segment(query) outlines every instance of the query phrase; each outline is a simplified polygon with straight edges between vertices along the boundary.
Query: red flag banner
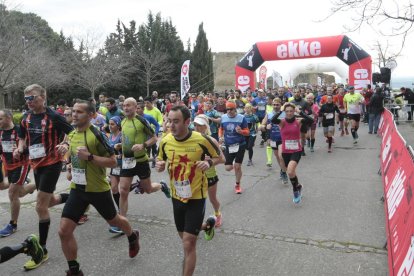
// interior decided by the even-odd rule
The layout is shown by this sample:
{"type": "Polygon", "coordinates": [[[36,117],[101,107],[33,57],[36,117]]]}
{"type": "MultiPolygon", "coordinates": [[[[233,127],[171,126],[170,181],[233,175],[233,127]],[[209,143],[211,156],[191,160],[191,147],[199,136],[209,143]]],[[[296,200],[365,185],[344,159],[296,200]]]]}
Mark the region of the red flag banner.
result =
{"type": "Polygon", "coordinates": [[[414,275],[414,209],[413,192],[414,164],[405,141],[399,133],[394,122],[392,113],[387,110],[382,114],[379,131],[382,136],[381,151],[380,159],[382,176],[384,188],[386,227],[388,253],[389,275],[414,275]]]}
{"type": "Polygon", "coordinates": [[[265,89],[266,84],[267,68],[265,66],[261,66],[259,72],[259,79],[260,85],[259,83],[260,88],[259,86],[260,89],[265,89]]]}

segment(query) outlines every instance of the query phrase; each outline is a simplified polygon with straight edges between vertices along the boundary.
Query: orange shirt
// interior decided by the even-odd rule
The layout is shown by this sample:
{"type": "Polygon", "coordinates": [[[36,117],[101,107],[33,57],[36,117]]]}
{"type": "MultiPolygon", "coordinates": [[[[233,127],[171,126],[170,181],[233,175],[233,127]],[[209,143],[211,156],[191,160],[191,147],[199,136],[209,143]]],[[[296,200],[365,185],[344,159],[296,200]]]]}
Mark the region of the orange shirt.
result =
{"type": "MultiPolygon", "coordinates": [[[[320,103],[320,105],[322,105],[326,103],[327,103],[327,95],[325,95],[321,98],[320,103]]],[[[337,105],[339,103],[338,99],[338,95],[333,95],[333,103],[337,105]]]]}

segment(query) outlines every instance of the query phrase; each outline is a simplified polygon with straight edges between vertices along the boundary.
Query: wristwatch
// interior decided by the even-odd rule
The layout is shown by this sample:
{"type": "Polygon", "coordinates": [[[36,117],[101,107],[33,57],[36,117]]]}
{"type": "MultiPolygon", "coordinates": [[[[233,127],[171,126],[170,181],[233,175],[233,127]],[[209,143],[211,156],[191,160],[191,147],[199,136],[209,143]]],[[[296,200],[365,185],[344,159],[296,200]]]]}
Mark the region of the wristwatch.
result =
{"type": "Polygon", "coordinates": [[[94,160],[94,155],[93,154],[89,154],[88,157],[88,161],[90,161],[94,160]]]}

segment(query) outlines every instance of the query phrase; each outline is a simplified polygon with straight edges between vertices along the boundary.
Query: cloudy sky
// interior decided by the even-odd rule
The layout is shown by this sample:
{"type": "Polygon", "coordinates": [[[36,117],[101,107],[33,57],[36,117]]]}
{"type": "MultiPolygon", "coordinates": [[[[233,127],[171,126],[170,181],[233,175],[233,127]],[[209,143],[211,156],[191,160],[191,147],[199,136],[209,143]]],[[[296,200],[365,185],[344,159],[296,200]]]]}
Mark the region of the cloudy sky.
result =
{"type": "MultiPolygon", "coordinates": [[[[125,23],[134,20],[139,24],[146,22],[147,15],[150,10],[154,13],[161,12],[162,18],[170,18],[177,29],[179,35],[184,42],[190,38],[194,43],[198,32],[198,25],[203,21],[209,44],[213,52],[246,52],[255,42],[326,36],[346,34],[374,57],[373,44],[379,37],[374,31],[367,27],[358,32],[346,33],[343,26],[350,23],[353,13],[342,14],[321,22],[330,12],[332,5],[331,0],[252,1],[241,0],[237,1],[213,0],[208,1],[186,0],[92,0],[15,0],[12,5],[18,5],[18,9],[24,12],[34,12],[49,22],[50,26],[57,32],[61,30],[67,35],[82,37],[87,32],[97,33],[103,40],[107,34],[114,31],[118,18],[125,23]]],[[[300,61],[266,62],[267,66],[280,72],[285,76],[296,67],[320,63],[333,64],[340,67],[345,66],[335,58],[325,59],[316,59],[300,61]]],[[[413,68],[414,60],[413,56],[410,52],[414,45],[414,33],[407,42],[401,57],[397,61],[398,65],[392,76],[414,76],[413,68]]],[[[395,38],[388,38],[390,44],[396,47],[400,44],[400,40],[395,38]]],[[[379,39],[384,43],[388,39],[383,37],[379,39]]]]}

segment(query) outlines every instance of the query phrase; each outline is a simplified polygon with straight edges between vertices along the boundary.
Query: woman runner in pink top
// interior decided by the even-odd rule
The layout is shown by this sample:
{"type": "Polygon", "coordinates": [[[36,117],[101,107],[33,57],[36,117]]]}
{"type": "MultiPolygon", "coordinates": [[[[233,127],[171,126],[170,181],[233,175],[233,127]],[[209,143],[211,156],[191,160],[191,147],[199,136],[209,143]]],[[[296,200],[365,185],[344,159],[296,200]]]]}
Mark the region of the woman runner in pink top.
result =
{"type": "Polygon", "coordinates": [[[296,175],[296,168],[300,160],[302,150],[300,129],[303,124],[310,126],[314,122],[312,118],[303,112],[296,108],[294,104],[287,103],[283,106],[286,116],[283,120],[278,118],[281,112],[275,115],[271,120],[273,124],[279,124],[281,130],[282,144],[282,156],[287,169],[287,173],[290,179],[293,189],[293,202],[297,204],[301,202],[301,197],[302,185],[300,184],[296,175]],[[295,111],[300,114],[295,116],[295,111]]]}

